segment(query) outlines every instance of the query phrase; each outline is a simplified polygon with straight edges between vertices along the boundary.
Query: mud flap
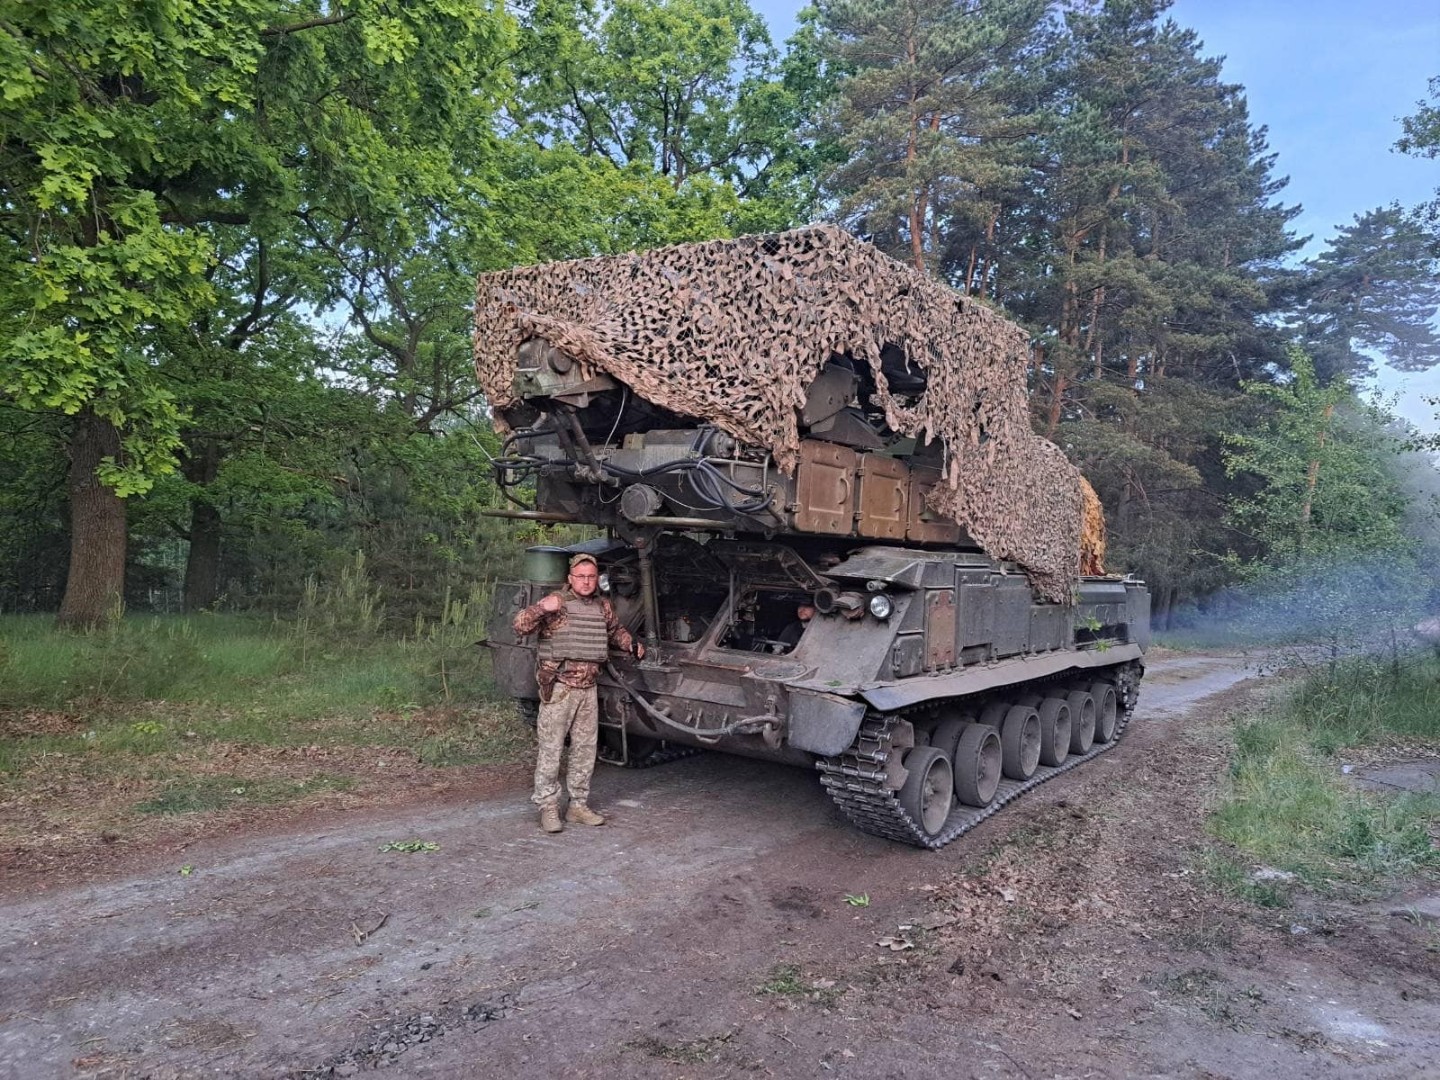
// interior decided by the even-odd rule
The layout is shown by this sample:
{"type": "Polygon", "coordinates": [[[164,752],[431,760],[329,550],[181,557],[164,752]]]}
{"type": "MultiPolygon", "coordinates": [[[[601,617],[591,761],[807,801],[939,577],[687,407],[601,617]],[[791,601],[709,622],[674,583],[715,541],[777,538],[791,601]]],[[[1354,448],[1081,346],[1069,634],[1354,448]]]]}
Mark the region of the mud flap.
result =
{"type": "Polygon", "coordinates": [[[788,725],[788,742],[791,747],[828,757],[841,753],[852,744],[858,732],[867,708],[865,702],[832,695],[803,691],[792,688],[789,694],[788,725]]]}

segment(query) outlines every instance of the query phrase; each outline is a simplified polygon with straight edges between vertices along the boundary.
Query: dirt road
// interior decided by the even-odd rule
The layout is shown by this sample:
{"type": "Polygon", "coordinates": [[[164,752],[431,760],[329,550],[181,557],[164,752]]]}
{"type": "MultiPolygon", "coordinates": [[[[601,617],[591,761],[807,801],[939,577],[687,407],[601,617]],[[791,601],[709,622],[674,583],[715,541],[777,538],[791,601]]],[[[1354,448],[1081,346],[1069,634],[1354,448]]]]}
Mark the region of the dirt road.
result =
{"type": "Polygon", "coordinates": [[[1178,656],[1151,663],[1136,721],[1117,750],[1051,782],[938,854],[860,836],[833,810],[814,777],[788,768],[707,755],[646,771],[601,770],[594,800],[614,816],[608,827],[539,834],[523,789],[473,805],[412,809],[292,835],[230,838],[134,877],[5,902],[0,909],[0,1075],[35,1080],[51,1077],[349,1076],[371,1072],[428,1077],[778,1077],[1440,1076],[1440,960],[1434,927],[1374,909],[1308,901],[1272,913],[1219,898],[1201,883],[1202,809],[1222,764],[1224,710],[1259,686],[1241,658],[1178,656]],[[380,851],[390,841],[420,841],[438,851],[380,851]]]}

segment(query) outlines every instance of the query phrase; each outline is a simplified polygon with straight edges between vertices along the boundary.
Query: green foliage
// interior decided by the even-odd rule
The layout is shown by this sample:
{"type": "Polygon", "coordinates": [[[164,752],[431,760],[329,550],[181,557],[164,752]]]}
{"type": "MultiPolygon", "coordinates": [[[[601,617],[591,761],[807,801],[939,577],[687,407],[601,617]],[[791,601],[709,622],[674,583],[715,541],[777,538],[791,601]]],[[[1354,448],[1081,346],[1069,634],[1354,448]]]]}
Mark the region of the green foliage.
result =
{"type": "Polygon", "coordinates": [[[371,590],[363,553],[358,553],[350,565],[342,567],[337,580],[323,589],[313,577],[307,582],[295,627],[296,636],[306,645],[317,634],[324,640],[332,641],[342,637],[362,640],[374,638],[382,626],[383,606],[380,593],[371,590]]]}
{"type": "Polygon", "coordinates": [[[1060,423],[1056,437],[1107,505],[1107,562],[1113,567],[1127,567],[1151,584],[1153,608],[1158,620],[1166,615],[1179,596],[1207,595],[1232,578],[1220,555],[1232,538],[1217,509],[1225,482],[1217,448],[1237,417],[1237,397],[1181,378],[1150,378],[1142,394],[1113,383],[1087,387],[1088,411],[1060,423]]]}
{"type": "Polygon", "coordinates": [[[408,841],[392,841],[380,846],[378,850],[383,853],[388,852],[397,852],[409,854],[434,852],[440,850],[440,844],[433,842],[414,840],[408,841]]]}
{"type": "Polygon", "coordinates": [[[66,467],[60,422],[48,417],[37,417],[0,402],[0,611],[55,609],[61,599],[58,584],[64,570],[67,542],[64,512],[66,467]]]}
{"type": "Polygon", "coordinates": [[[1399,371],[1423,371],[1440,362],[1440,334],[1433,323],[1440,306],[1440,248],[1434,230],[1394,205],[1359,215],[1331,239],[1322,254],[1309,262],[1298,315],[1305,346],[1314,357],[1319,375],[1327,381],[1338,376],[1356,378],[1372,375],[1376,357],[1399,371]]]}
{"type": "Polygon", "coordinates": [[[1221,803],[1211,820],[1212,831],[1247,856],[1320,885],[1336,880],[1360,883],[1440,865],[1427,831],[1440,821],[1440,801],[1432,795],[1381,796],[1347,785],[1339,776],[1333,757],[1349,748],[1383,743],[1398,736],[1440,744],[1436,662],[1413,660],[1397,674],[1388,666],[1359,660],[1340,665],[1334,673],[1305,679],[1292,694],[1266,712],[1237,726],[1232,764],[1221,803]]]}
{"type": "MultiPolygon", "coordinates": [[[[1403,136],[1395,145],[1395,149],[1403,153],[1434,160],[1440,153],[1440,76],[1429,80],[1427,98],[1417,102],[1417,113],[1402,119],[1403,136]]],[[[1432,224],[1440,222],[1440,190],[1437,190],[1437,198],[1429,204],[1418,209],[1417,214],[1432,224]]]]}
{"type": "Polygon", "coordinates": [[[1232,858],[1213,851],[1207,852],[1202,861],[1202,868],[1208,882],[1215,888],[1263,908],[1281,909],[1291,906],[1291,888],[1282,880],[1256,880],[1251,869],[1232,858]]]}
{"type": "Polygon", "coordinates": [[[1343,381],[1321,386],[1307,355],[1295,348],[1290,354],[1291,377],[1285,383],[1248,383],[1247,395],[1262,408],[1254,429],[1227,437],[1226,473],[1245,485],[1229,502],[1229,520],[1249,542],[1243,553],[1232,549],[1229,564],[1249,588],[1241,618],[1257,633],[1272,640],[1324,642],[1333,662],[1344,649],[1393,645],[1396,629],[1415,621],[1428,587],[1414,560],[1415,542],[1407,530],[1408,503],[1398,469],[1399,444],[1383,428],[1388,418],[1378,408],[1361,404],[1343,381]]]}
{"type": "MultiPolygon", "coordinates": [[[[167,516],[192,543],[189,581],[193,608],[214,603],[222,501],[209,489],[220,463],[236,452],[274,449],[277,413],[301,414],[304,428],[325,426],[296,398],[314,399],[321,364],[305,340],[321,334],[309,319],[332,304],[337,282],[326,244],[338,234],[369,236],[393,250],[437,233],[435,210],[465,202],[471,171],[467,155],[489,123],[509,72],[495,61],[512,46],[513,23],[501,10],[445,1],[394,9],[364,1],[332,14],[282,0],[219,0],[198,19],[186,4],[147,8],[141,17],[124,6],[87,0],[67,5],[22,5],[8,15],[0,45],[7,161],[0,192],[0,398],[29,413],[95,416],[119,434],[119,452],[101,460],[97,477],[122,497],[142,494],[184,460],[186,488],[161,494],[164,502],[188,496],[188,514],[167,516]]],[[[111,513],[96,546],[122,550],[123,516],[111,513]]],[[[119,595],[120,581],[82,581],[76,595],[119,595]]],[[[92,622],[96,614],[80,601],[71,621],[92,622]]]]}
{"type": "MultiPolygon", "coordinates": [[[[1406,501],[1393,469],[1400,447],[1382,428],[1388,417],[1377,407],[1363,405],[1345,383],[1319,384],[1310,358],[1296,347],[1289,354],[1290,378],[1278,384],[1252,382],[1244,387],[1252,400],[1264,406],[1255,429],[1227,436],[1226,474],[1252,479],[1254,494],[1232,498],[1230,510],[1234,523],[1261,544],[1269,565],[1284,564],[1302,556],[1343,557],[1355,554],[1402,553],[1408,545],[1402,526],[1406,501]]],[[[1265,573],[1265,562],[1251,569],[1251,573],[1265,573]]]]}
{"type": "Polygon", "coordinates": [[[1231,577],[1219,555],[1233,542],[1218,511],[1230,486],[1220,455],[1222,435],[1233,428],[1240,383],[1284,370],[1281,333],[1266,319],[1292,282],[1279,261],[1298,246],[1285,227],[1296,211],[1280,206],[1262,131],[1251,127],[1242,88],[1222,81],[1219,61],[1200,57],[1197,36],[1164,18],[1164,2],[1069,5],[1061,21],[1045,18],[1043,4],[898,5],[882,0],[835,0],[818,5],[822,47],[840,78],[837,101],[827,115],[848,155],[827,181],[841,215],[893,254],[926,267],[961,290],[1002,305],[1032,331],[1031,388],[1038,422],[1090,478],[1108,511],[1110,567],[1138,571],[1151,584],[1160,621],[1184,597],[1210,593],[1231,577]]]}
{"type": "MultiPolygon", "coordinates": [[[[1158,616],[1229,581],[1252,555],[1294,556],[1250,516],[1277,518],[1286,497],[1261,444],[1224,443],[1225,433],[1283,425],[1289,404],[1239,389],[1248,382],[1292,386],[1282,333],[1305,335],[1325,379],[1360,370],[1374,350],[1412,368],[1430,363],[1434,230],[1391,209],[1366,215],[1302,270],[1279,266],[1295,246],[1262,132],[1251,125],[1243,94],[1157,0],[1071,5],[1054,16],[1037,0],[971,5],[824,0],[780,51],[748,0],[530,0],[507,7],[455,3],[322,5],[246,0],[143,9],[82,1],[17,7],[0,38],[7,162],[0,186],[0,606],[36,611],[55,607],[66,571],[65,448],[73,417],[87,409],[118,429],[120,450],[99,473],[128,502],[129,608],[304,612],[300,642],[331,635],[322,608],[362,552],[373,602],[356,625],[372,636],[426,626],[459,640],[450,605],[475,598],[518,563],[519,531],[479,516],[498,501],[487,463],[497,447],[470,366],[468,314],[477,272],[791,226],[825,211],[972,295],[1003,306],[1032,329],[1035,418],[1088,474],[1109,511],[1111,568],[1137,570],[1151,582],[1158,616]]],[[[1405,121],[1404,152],[1434,154],[1434,101],[1405,121]]],[[[461,646],[440,645],[433,680],[448,694],[461,646]]],[[[1339,498],[1313,508],[1318,532],[1338,527],[1339,498]]],[[[404,678],[386,698],[413,699],[404,678]]]]}
{"type": "Polygon", "coordinates": [[[826,0],[816,6],[821,46],[843,74],[831,120],[831,136],[843,152],[829,174],[827,187],[838,199],[840,217],[893,253],[917,266],[942,269],[948,235],[961,229],[969,235],[993,227],[1006,198],[1014,196],[1024,179],[1024,168],[1013,148],[1034,122],[1019,103],[1025,95],[1013,66],[1024,53],[1047,7],[1037,0],[1010,0],[978,6],[932,0],[900,4],[885,0],[826,0]]]}
{"type": "Polygon", "coordinates": [[[745,0],[624,0],[598,9],[568,0],[533,0],[521,6],[522,44],[515,115],[521,136],[542,145],[567,144],[580,153],[596,196],[613,208],[606,218],[620,228],[616,250],[687,240],[708,239],[754,228],[783,228],[806,219],[810,210],[818,158],[796,135],[826,89],[814,51],[799,45],[782,63],[761,20],[745,0]]]}
{"type": "Polygon", "coordinates": [[[234,737],[284,745],[302,745],[308,737],[302,722],[328,717],[359,720],[401,705],[430,706],[454,697],[485,700],[490,692],[487,654],[472,644],[480,635],[465,606],[466,617],[442,633],[427,624],[414,637],[400,640],[370,636],[347,637],[343,624],[323,635],[312,625],[303,635],[292,625],[236,616],[127,619],[104,631],[81,636],[56,632],[39,616],[0,617],[0,709],[88,709],[163,703],[186,707],[186,728],[166,721],[163,707],[154,705],[154,716],[132,716],[123,726],[96,725],[94,739],[132,744],[153,737],[158,747],[189,737],[234,737]],[[130,725],[153,718],[162,724],[163,738],[148,736],[130,725]],[[189,706],[208,706],[218,711],[211,715],[189,706]]]}
{"type": "Polygon", "coordinates": [[[2,218],[10,245],[0,256],[0,390],[22,408],[73,414],[88,407],[124,433],[124,459],[107,464],[102,476],[120,495],[139,493],[174,466],[185,407],[165,381],[162,360],[193,324],[209,329],[213,305],[224,305],[223,245],[211,231],[242,223],[264,238],[319,192],[331,203],[394,209],[401,186],[440,195],[450,170],[444,136],[457,134],[454,119],[485,97],[457,76],[505,45],[495,17],[463,5],[428,5],[396,16],[363,4],[343,16],[314,20],[280,0],[229,0],[209,7],[202,21],[183,8],[156,8],[140,20],[127,8],[88,0],[77,4],[21,6],[8,16],[0,65],[7,89],[0,110],[8,135],[2,218]]]}

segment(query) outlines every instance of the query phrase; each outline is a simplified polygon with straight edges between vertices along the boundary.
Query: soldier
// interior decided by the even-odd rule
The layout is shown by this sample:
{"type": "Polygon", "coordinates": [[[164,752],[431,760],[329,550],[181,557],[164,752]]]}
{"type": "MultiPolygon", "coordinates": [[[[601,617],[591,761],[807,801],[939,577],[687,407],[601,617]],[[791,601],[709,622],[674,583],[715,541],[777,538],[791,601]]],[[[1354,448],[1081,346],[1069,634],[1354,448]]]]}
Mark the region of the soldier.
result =
{"type": "Polygon", "coordinates": [[[815,609],[812,604],[803,603],[797,606],[795,618],[780,633],[776,640],[777,652],[788,653],[795,648],[809,623],[814,617],[815,609]]]}
{"type": "Polygon", "coordinates": [[[549,834],[563,830],[558,810],[560,761],[567,733],[571,741],[566,783],[571,797],[565,821],[600,827],[605,819],[586,805],[596,757],[598,725],[597,677],[611,645],[643,659],[644,649],[618,620],[608,599],[596,595],[599,577],[597,561],[586,553],[571,558],[566,589],[551,593],[518,613],[512,622],[516,635],[525,636],[538,630],[537,677],[541,701],[537,724],[538,751],[532,800],[540,807],[540,827],[549,834]]]}

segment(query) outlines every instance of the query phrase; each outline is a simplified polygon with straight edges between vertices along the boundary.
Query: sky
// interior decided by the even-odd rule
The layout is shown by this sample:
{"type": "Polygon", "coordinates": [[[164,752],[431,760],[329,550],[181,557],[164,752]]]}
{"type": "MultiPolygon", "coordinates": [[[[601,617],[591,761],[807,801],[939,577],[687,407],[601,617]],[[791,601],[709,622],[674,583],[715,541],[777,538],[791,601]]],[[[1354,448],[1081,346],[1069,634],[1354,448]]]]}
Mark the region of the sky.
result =
{"type": "MultiPolygon", "coordinates": [[[[1291,178],[1279,201],[1304,208],[1291,225],[1299,235],[1313,237],[1301,255],[1314,256],[1337,230],[1369,210],[1395,202],[1407,207],[1429,200],[1440,187],[1440,160],[1413,159],[1390,149],[1401,133],[1399,118],[1414,113],[1431,77],[1440,76],[1440,0],[1176,0],[1167,16],[1198,33],[1204,57],[1224,57],[1223,79],[1245,86],[1252,124],[1267,127],[1270,148],[1277,156],[1272,175],[1291,178]]],[[[1424,397],[1440,397],[1440,370],[1406,376],[1384,369],[1374,390],[1395,400],[1396,412],[1426,432],[1440,431],[1436,407],[1425,404],[1424,397]]],[[[793,31],[795,14],[805,5],[797,0],[752,0],[779,44],[793,31]]]]}

